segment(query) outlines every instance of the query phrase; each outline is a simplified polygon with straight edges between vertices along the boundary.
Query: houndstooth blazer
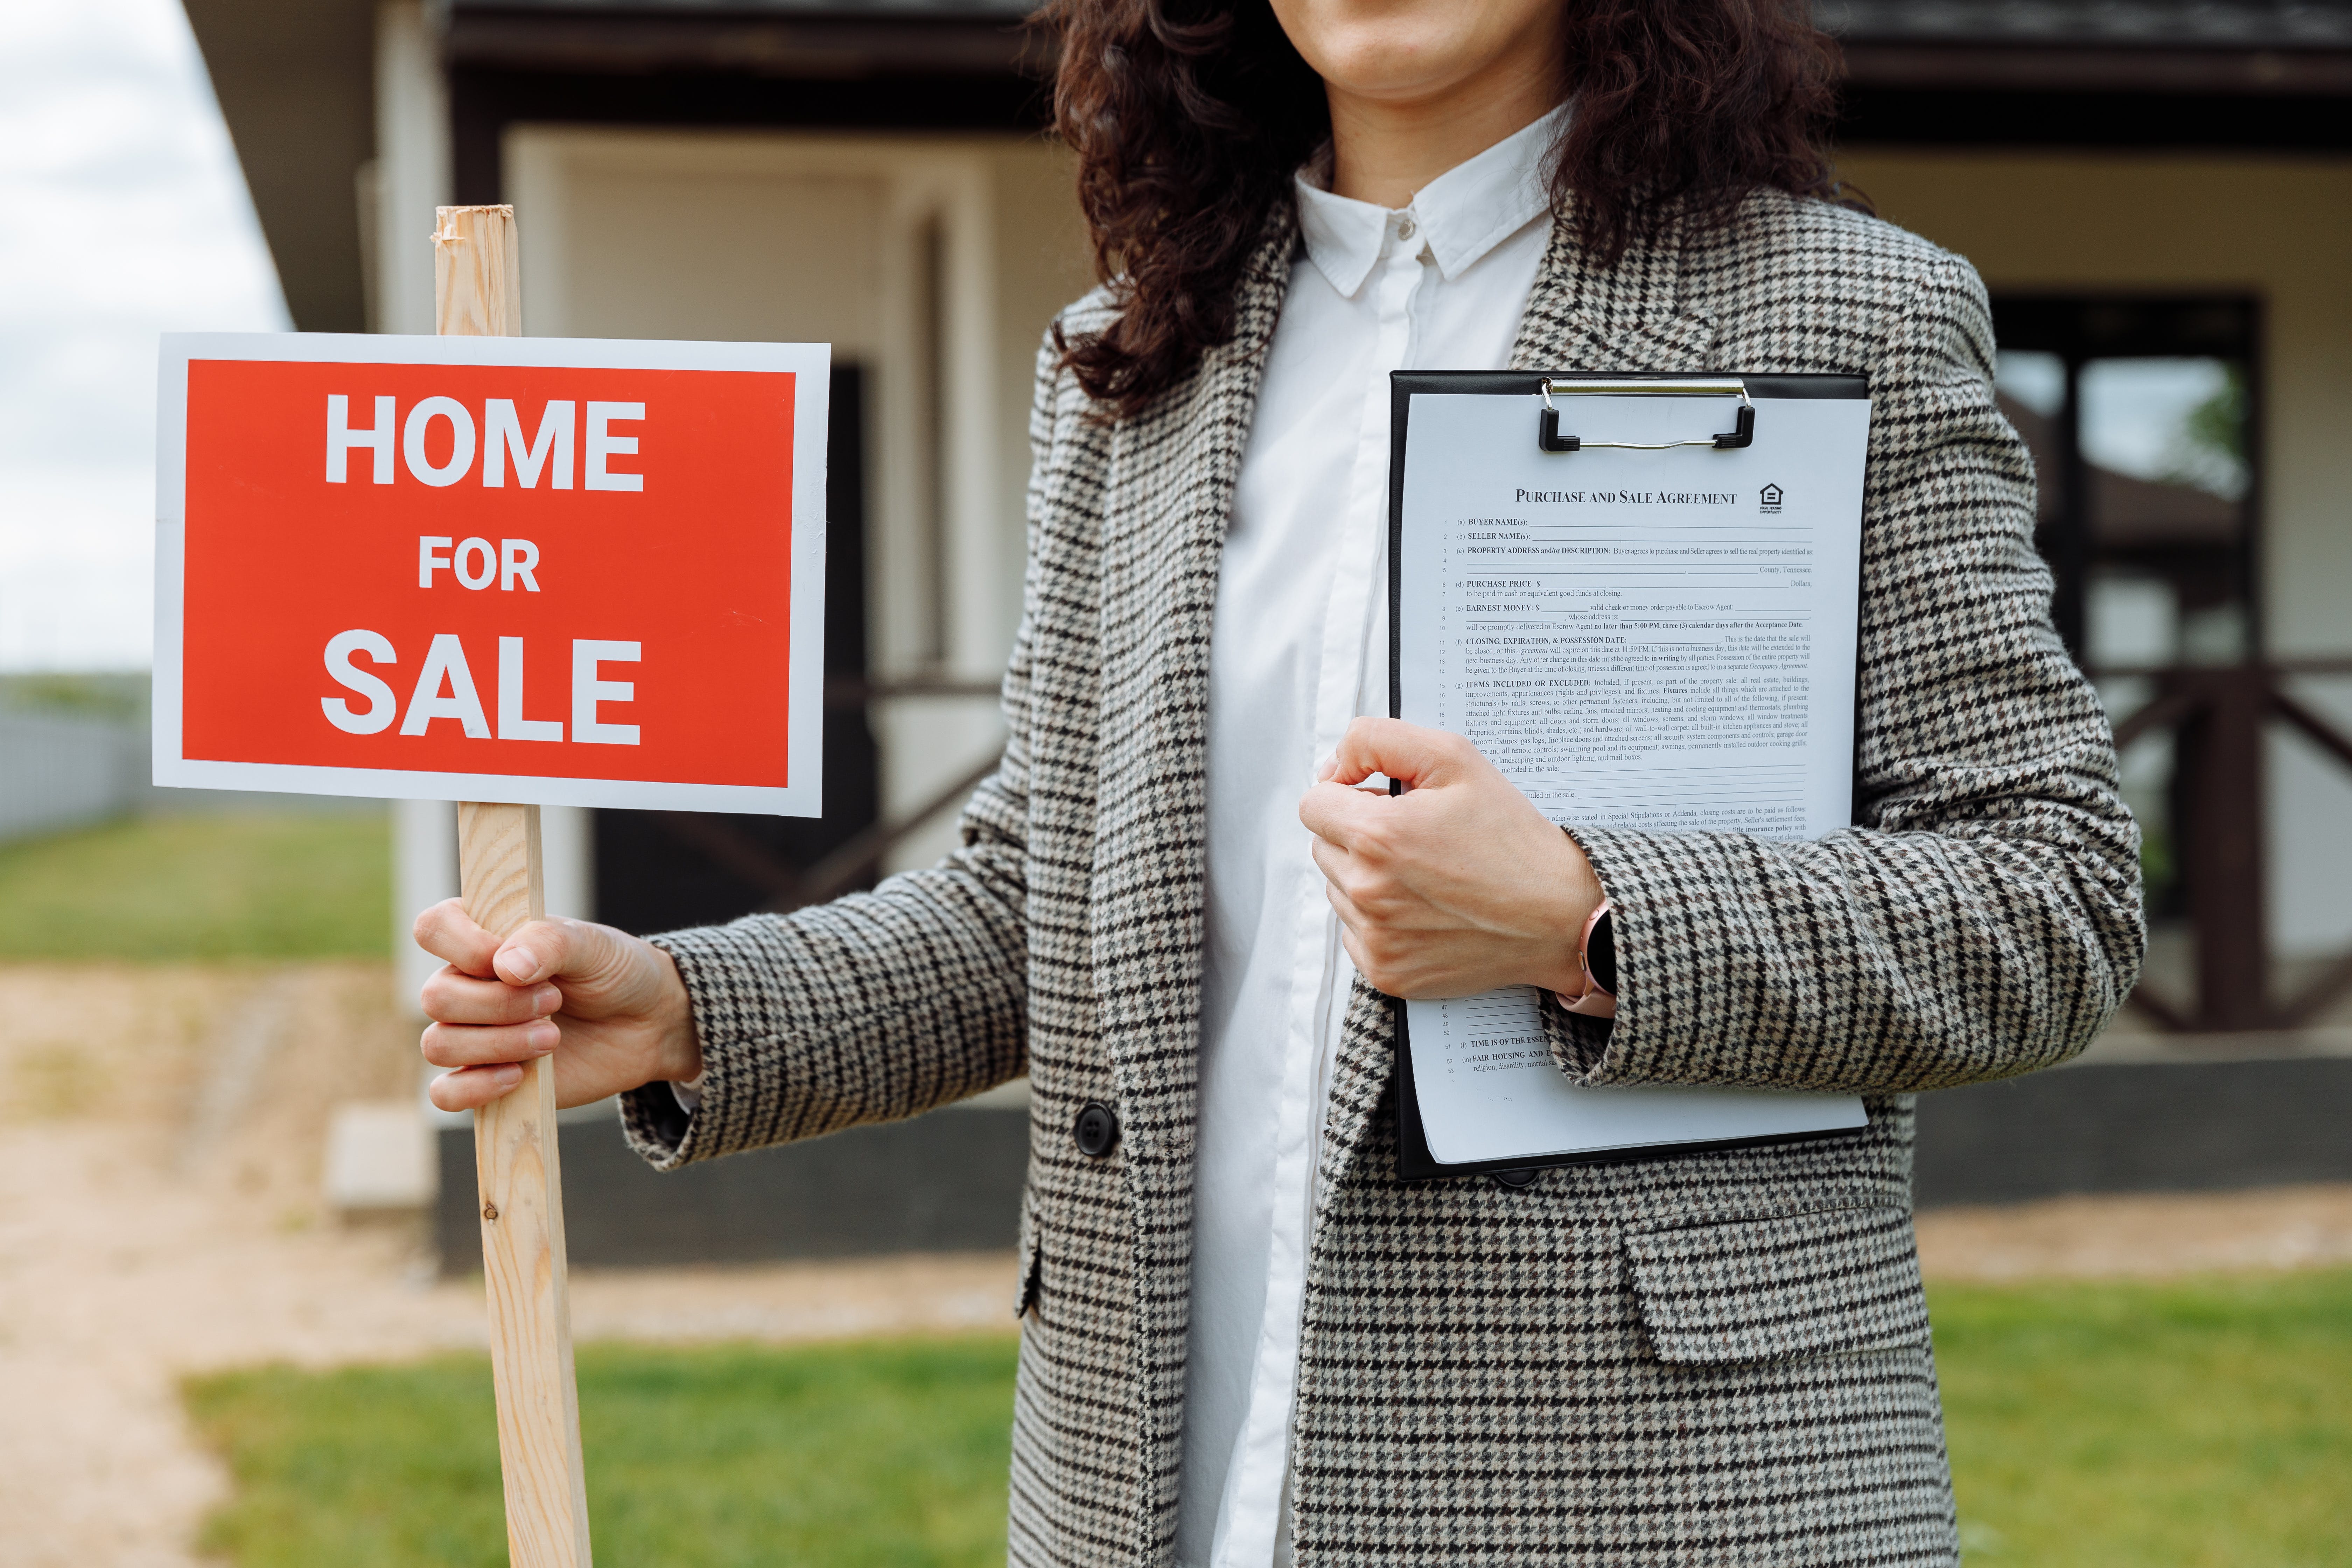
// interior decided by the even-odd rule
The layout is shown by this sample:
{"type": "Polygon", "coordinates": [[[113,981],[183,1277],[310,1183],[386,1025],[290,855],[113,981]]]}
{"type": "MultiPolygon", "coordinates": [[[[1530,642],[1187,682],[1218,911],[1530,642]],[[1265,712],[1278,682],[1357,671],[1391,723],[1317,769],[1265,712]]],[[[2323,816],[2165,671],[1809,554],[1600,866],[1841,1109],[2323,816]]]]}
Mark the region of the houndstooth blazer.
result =
{"type": "MultiPolygon", "coordinates": [[[[1293,1452],[1297,1562],[1310,1566],[1421,1563],[1874,1564],[1953,1563],[1955,1523],[1909,1207],[1912,1092],[2030,1072],[2081,1050],[2134,982],[2142,949],[2136,826],[2119,801],[2108,724],[2050,626],[2028,454],[1994,406],[1988,304],[1967,264],[1890,226],[1834,206],[1767,192],[1725,233],[1669,232],[1601,269],[1556,225],[1514,356],[1526,368],[1865,374],[1874,400],[1865,512],[1859,742],[1864,826],[1804,844],[1720,834],[1578,833],[1617,910],[1622,1005],[1612,1026],[1548,1013],[1559,1065],[1580,1082],[1763,1085],[1863,1093],[1868,1129],[1830,1140],[1549,1170],[1517,1191],[1482,1178],[1409,1184],[1394,1175],[1392,1005],[1359,984],[1335,1072],[1307,1285],[1293,1452]]],[[[1240,285],[1236,335],[1141,417],[1104,424],[1048,351],[1038,361],[1024,613],[1003,693],[1010,736],[1000,770],[969,803],[957,855],[827,907],[663,937],[688,985],[709,1071],[698,1111],[683,1125],[664,1085],[624,1105],[632,1140],[661,1167],[921,1112],[1027,1072],[1033,1087],[1032,1154],[1023,1225],[1009,1555],[1015,1564],[1167,1564],[1171,1555],[1183,1388],[1203,923],[1204,742],[1210,629],[1223,531],[1297,240],[1286,210],[1240,285]],[[1089,1159],[1072,1130],[1087,1102],[1113,1109],[1118,1143],[1089,1159]]],[[[1099,292],[1065,314],[1074,331],[1103,319],[1099,292]]]]}

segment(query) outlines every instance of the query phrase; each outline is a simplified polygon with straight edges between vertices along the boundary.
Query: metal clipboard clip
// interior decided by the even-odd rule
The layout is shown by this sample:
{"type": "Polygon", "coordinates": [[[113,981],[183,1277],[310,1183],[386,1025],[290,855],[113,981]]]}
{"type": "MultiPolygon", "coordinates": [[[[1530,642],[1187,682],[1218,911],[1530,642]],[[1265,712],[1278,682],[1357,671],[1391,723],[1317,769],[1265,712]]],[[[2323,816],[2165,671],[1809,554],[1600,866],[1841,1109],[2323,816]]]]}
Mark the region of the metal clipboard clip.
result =
{"type": "Polygon", "coordinates": [[[1554,381],[1547,376],[1539,381],[1538,391],[1545,404],[1539,421],[1538,447],[1548,453],[1572,453],[1586,447],[1654,450],[1693,447],[1735,449],[1752,446],[1755,411],[1743,381],[1736,377],[1554,381]],[[1712,437],[1656,443],[1610,441],[1586,441],[1572,434],[1563,436],[1559,429],[1559,413],[1551,399],[1555,391],[1564,395],[1633,396],[1738,396],[1739,403],[1734,430],[1712,437]]]}

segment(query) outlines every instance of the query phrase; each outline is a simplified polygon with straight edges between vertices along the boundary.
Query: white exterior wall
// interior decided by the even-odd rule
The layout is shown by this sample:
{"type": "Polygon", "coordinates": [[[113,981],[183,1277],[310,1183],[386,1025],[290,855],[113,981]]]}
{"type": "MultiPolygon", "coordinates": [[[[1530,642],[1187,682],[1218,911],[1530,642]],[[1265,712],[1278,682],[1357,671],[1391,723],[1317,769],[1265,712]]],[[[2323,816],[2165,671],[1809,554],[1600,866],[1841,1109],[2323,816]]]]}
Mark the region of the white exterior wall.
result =
{"type": "Polygon", "coordinates": [[[434,266],[430,237],[436,226],[435,207],[449,203],[452,175],[446,90],[423,0],[382,0],[377,12],[375,66],[376,148],[374,191],[377,208],[371,228],[377,247],[373,270],[375,328],[384,332],[430,334],[434,330],[434,266]]]}
{"type": "MultiPolygon", "coordinates": [[[[2352,656],[2352,158],[1877,152],[1860,148],[1842,156],[1839,174],[1873,195],[1882,215],[1969,258],[1992,289],[2246,292],[2264,301],[2262,591],[2266,652],[2274,658],[2352,656]]],[[[2270,909],[2274,946],[2286,958],[2343,950],[2352,937],[2352,778],[2298,739],[2277,733],[2270,742],[2270,909]]],[[[2323,678],[2302,683],[2313,701],[2352,728],[2352,679],[2323,678]]]]}
{"type": "MultiPolygon", "coordinates": [[[[379,331],[428,335],[434,329],[434,282],[430,237],[436,226],[434,208],[452,199],[446,93],[422,0],[386,0],[378,5],[375,90],[377,158],[373,321],[379,331]]],[[[395,1005],[419,1017],[418,990],[439,963],[415,946],[410,932],[416,912],[458,892],[454,806],[447,803],[402,800],[392,802],[393,906],[388,914],[395,1005]]]]}

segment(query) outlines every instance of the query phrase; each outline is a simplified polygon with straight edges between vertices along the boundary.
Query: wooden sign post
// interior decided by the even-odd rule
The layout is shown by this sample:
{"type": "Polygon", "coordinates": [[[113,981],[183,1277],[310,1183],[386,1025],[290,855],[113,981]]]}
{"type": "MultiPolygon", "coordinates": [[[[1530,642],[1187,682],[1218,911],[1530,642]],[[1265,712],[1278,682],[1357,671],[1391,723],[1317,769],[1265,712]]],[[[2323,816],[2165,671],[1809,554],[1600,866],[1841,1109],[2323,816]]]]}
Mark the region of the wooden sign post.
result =
{"type": "MultiPolygon", "coordinates": [[[[544,913],[540,806],[820,816],[824,725],[824,461],[830,348],[818,344],[521,338],[513,209],[470,205],[438,211],[436,335],[165,333],[159,365],[153,752],[157,785],[459,801],[462,897],[476,921],[502,937],[544,913]]],[[[514,1091],[476,1114],[479,1208],[510,1552],[515,1568],[589,1568],[590,1543],[569,1322],[552,1058],[541,1058],[514,1091]]]]}
{"type": "MultiPolygon", "coordinates": [[[[553,1058],[532,1061],[517,1090],[474,1113],[483,1258],[510,1563],[517,1568],[590,1568],[591,1552],[569,1311],[553,1058]]],[[[440,206],[435,235],[437,334],[520,337],[518,246],[513,207],[440,206]]],[[[546,913],[539,805],[467,802],[458,805],[461,894],[469,913],[481,927],[502,938],[546,913]]]]}

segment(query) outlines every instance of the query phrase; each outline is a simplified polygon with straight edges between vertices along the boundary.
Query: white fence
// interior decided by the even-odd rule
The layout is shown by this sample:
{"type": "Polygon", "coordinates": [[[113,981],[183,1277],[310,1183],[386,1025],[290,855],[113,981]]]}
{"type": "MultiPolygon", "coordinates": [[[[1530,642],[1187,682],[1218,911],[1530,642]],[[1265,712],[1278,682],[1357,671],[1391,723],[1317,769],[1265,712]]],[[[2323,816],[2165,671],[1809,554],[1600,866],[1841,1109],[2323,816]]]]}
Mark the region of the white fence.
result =
{"type": "Polygon", "coordinates": [[[152,784],[150,733],[145,721],[0,708],[0,842],[71,828],[124,816],[226,811],[381,813],[383,802],[369,798],[188,789],[159,789],[152,784]]]}
{"type": "Polygon", "coordinates": [[[104,820],[133,810],[149,793],[150,752],[145,727],[116,721],[44,712],[0,711],[0,841],[104,820]]]}

